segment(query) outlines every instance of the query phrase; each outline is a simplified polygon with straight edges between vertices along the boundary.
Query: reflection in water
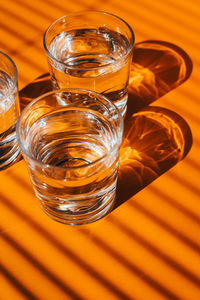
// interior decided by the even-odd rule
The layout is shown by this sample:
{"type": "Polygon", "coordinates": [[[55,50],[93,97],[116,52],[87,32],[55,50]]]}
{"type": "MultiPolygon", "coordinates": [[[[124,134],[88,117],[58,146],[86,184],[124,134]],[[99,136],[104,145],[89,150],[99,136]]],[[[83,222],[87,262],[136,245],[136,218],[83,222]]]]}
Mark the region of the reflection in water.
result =
{"type": "Polygon", "coordinates": [[[129,117],[133,112],[137,112],[145,106],[151,103],[171,90],[183,83],[190,75],[192,71],[192,63],[188,55],[181,49],[173,44],[160,41],[144,41],[146,42],[137,43],[134,50],[133,61],[131,67],[129,86],[129,94],[128,111],[129,117]]]}
{"type": "Polygon", "coordinates": [[[149,107],[133,115],[126,123],[125,128],[124,137],[120,152],[119,177],[117,206],[125,201],[173,166],[187,154],[192,144],[192,137],[191,132],[187,124],[180,116],[169,110],[158,107],[149,107]]]}

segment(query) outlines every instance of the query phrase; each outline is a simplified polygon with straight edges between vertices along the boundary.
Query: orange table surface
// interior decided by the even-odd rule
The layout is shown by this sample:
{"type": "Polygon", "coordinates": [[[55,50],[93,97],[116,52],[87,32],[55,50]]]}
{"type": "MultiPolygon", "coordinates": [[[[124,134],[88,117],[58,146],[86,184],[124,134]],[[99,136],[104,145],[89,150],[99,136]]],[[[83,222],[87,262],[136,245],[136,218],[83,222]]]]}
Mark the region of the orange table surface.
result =
{"type": "Polygon", "coordinates": [[[15,61],[18,71],[19,87],[22,105],[26,95],[31,89],[24,88],[39,76],[48,72],[48,68],[42,44],[44,31],[56,19],[70,12],[86,10],[100,10],[116,14],[128,22],[134,31],[136,40],[130,84],[129,117],[120,156],[120,183],[116,208],[104,218],[87,226],[74,227],[61,224],[52,220],[41,210],[33,192],[26,166],[23,160],[0,172],[0,300],[37,299],[45,300],[54,299],[85,299],[89,300],[136,299],[140,300],[175,299],[196,300],[200,298],[200,147],[199,67],[200,31],[200,1],[196,0],[155,0],[151,1],[143,0],[78,0],[74,1],[38,0],[0,0],[0,50],[7,53],[15,61]],[[158,121],[155,135],[147,117],[149,112],[165,120],[163,129],[158,121]],[[143,134],[148,138],[144,145],[138,144],[143,134]]]}

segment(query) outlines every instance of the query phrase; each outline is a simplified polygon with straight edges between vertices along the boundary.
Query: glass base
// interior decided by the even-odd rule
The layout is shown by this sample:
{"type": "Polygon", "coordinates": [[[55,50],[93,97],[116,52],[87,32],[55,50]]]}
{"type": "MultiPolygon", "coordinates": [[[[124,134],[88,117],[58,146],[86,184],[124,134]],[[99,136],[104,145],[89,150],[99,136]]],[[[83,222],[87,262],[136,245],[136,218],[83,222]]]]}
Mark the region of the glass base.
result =
{"type": "Polygon", "coordinates": [[[6,131],[0,134],[0,170],[6,169],[7,168],[21,159],[21,153],[17,142],[16,139],[15,124],[12,126],[6,131]]]}
{"type": "Polygon", "coordinates": [[[8,160],[3,162],[3,163],[0,164],[0,171],[6,169],[21,160],[22,156],[20,152],[21,151],[17,151],[17,152],[12,155],[14,156],[11,156],[8,160]]]}
{"type": "Polygon", "coordinates": [[[15,148],[10,149],[5,155],[5,151],[3,151],[4,153],[4,155],[1,156],[2,151],[2,147],[0,147],[0,171],[5,169],[9,167],[20,160],[22,156],[19,148],[17,144],[13,147],[15,148]]]}
{"type": "Polygon", "coordinates": [[[102,203],[99,207],[94,210],[85,212],[75,212],[63,211],[50,207],[46,204],[46,202],[39,200],[41,208],[49,217],[58,222],[68,225],[82,225],[94,222],[102,218],[112,210],[115,201],[115,192],[113,192],[111,196],[106,202],[101,201],[103,202],[102,203]]]}

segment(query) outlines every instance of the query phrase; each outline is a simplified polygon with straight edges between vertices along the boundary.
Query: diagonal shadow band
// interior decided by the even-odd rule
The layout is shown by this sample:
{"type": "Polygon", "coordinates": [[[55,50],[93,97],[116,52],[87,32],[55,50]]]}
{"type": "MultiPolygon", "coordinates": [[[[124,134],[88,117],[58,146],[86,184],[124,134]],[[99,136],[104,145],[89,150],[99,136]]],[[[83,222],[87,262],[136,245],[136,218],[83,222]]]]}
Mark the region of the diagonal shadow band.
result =
{"type": "MultiPolygon", "coordinates": [[[[175,45],[164,41],[145,41],[135,45],[133,60],[131,67],[130,77],[128,105],[127,114],[125,120],[125,127],[123,140],[120,152],[119,176],[116,201],[113,209],[119,206],[162,174],[168,170],[186,156],[192,145],[192,134],[188,125],[182,117],[172,111],[159,107],[147,106],[151,103],[178,86],[188,79],[192,71],[192,62],[188,55],[182,49],[175,45]]],[[[33,99],[51,90],[52,89],[49,73],[41,75],[19,92],[21,108],[22,109],[33,99]]]]}

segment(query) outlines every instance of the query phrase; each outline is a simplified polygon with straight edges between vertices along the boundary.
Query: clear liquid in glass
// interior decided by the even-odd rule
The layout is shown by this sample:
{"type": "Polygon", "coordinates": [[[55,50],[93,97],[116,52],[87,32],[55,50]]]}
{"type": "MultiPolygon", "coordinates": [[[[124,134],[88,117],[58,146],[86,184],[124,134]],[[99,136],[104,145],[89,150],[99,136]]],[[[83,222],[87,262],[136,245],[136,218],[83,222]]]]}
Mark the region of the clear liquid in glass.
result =
{"type": "Polygon", "coordinates": [[[53,89],[66,88],[81,88],[91,90],[102,94],[109,98],[119,109],[124,116],[126,110],[127,94],[130,66],[130,60],[127,53],[129,45],[127,39],[120,33],[110,30],[105,27],[101,27],[98,29],[82,29],[65,32],[62,32],[53,39],[49,47],[49,51],[56,60],[50,60],[50,67],[53,85],[53,89]]]}
{"type": "Polygon", "coordinates": [[[106,155],[116,142],[116,136],[109,127],[108,123],[104,122],[96,115],[87,111],[78,111],[78,109],[65,111],[63,108],[38,119],[31,127],[25,142],[25,146],[34,159],[33,162],[27,159],[33,184],[35,188],[36,195],[40,199],[40,203],[45,212],[58,221],[66,222],[72,224],[88,222],[93,218],[99,218],[109,210],[113,202],[115,194],[116,186],[118,163],[118,149],[113,150],[112,155],[106,155]],[[41,162],[41,165],[35,164],[35,160],[41,162]]]}
{"type": "Polygon", "coordinates": [[[14,84],[10,77],[4,72],[0,70],[0,169],[2,169],[13,162],[19,155],[19,150],[18,146],[16,142],[15,127],[16,122],[19,115],[19,103],[17,87],[14,84]]]}

